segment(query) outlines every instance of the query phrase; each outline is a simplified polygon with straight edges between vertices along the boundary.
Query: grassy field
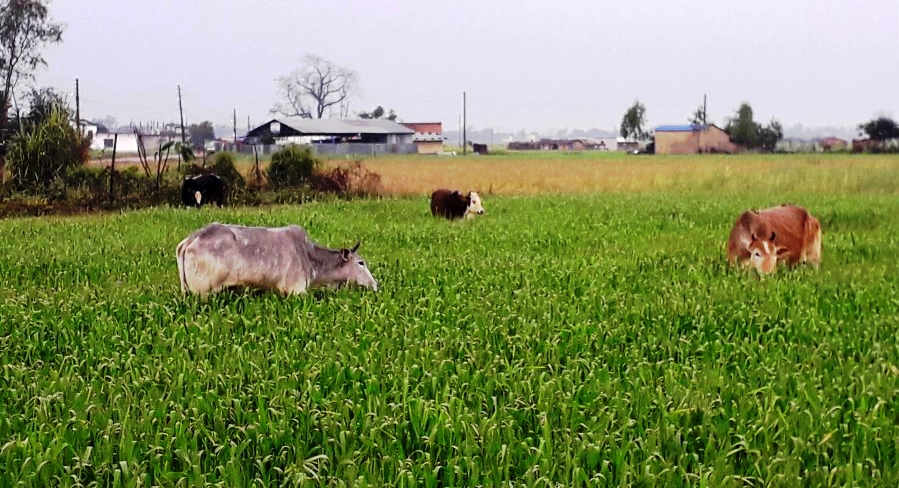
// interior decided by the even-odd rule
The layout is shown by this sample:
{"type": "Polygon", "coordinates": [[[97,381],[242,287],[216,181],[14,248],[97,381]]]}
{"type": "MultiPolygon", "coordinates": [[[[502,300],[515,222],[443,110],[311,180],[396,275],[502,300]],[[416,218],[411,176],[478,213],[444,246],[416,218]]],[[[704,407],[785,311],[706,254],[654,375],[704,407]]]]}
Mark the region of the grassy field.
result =
{"type": "Polygon", "coordinates": [[[520,173],[508,173],[512,157],[460,158],[440,167],[438,158],[365,161],[395,190],[406,173],[409,197],[256,208],[194,209],[159,208],[102,216],[0,220],[0,486],[197,486],[450,486],[516,484],[532,486],[747,486],[899,486],[899,190],[899,161],[894,157],[587,158],[521,159],[520,173]],[[382,288],[378,294],[349,289],[290,297],[226,292],[205,302],[179,295],[174,248],[192,230],[212,221],[257,225],[302,224],[319,243],[335,247],[362,241],[361,251],[382,288]],[[821,269],[798,268],[764,280],[726,267],[723,248],[731,224],[741,209],[787,202],[806,205],[822,222],[824,251],[821,269]],[[487,215],[473,221],[447,222],[430,217],[424,190],[443,177],[447,186],[485,188],[487,215]],[[596,189],[573,175],[595,175],[596,189]],[[545,181],[567,182],[535,188],[541,171],[545,181]],[[619,173],[621,185],[607,182],[619,173]]]}

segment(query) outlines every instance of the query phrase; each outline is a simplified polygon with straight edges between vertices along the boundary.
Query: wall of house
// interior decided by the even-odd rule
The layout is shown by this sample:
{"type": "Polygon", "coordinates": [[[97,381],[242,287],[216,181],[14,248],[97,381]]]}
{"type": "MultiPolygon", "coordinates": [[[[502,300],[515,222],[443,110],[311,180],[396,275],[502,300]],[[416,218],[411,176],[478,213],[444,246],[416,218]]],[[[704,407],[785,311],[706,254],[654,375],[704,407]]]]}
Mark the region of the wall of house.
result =
{"type": "Polygon", "coordinates": [[[699,149],[705,153],[734,153],[738,151],[737,145],[731,142],[729,135],[722,130],[714,126],[710,126],[704,131],[700,133],[699,149]]]}
{"type": "Polygon", "coordinates": [[[699,144],[699,132],[684,131],[682,132],[664,132],[655,132],[655,154],[694,154],[698,152],[699,144]]]}
{"type": "Polygon", "coordinates": [[[436,122],[438,123],[404,123],[403,125],[412,129],[416,132],[421,133],[429,133],[442,134],[442,123],[436,122]]]}
{"type": "Polygon", "coordinates": [[[418,154],[437,154],[443,151],[443,141],[419,141],[414,143],[416,144],[418,154]]]}
{"type": "MultiPolygon", "coordinates": [[[[137,138],[135,134],[129,134],[118,134],[117,142],[115,140],[115,147],[117,154],[133,153],[134,154],[138,153],[137,138]]],[[[113,143],[115,139],[115,134],[103,133],[96,133],[91,140],[91,150],[105,151],[111,153],[113,149],[113,143]]]]}
{"type": "Polygon", "coordinates": [[[676,131],[655,132],[655,154],[695,154],[700,152],[707,153],[732,153],[737,152],[738,148],[735,144],[731,142],[728,134],[717,127],[711,126],[703,131],[676,131]]]}

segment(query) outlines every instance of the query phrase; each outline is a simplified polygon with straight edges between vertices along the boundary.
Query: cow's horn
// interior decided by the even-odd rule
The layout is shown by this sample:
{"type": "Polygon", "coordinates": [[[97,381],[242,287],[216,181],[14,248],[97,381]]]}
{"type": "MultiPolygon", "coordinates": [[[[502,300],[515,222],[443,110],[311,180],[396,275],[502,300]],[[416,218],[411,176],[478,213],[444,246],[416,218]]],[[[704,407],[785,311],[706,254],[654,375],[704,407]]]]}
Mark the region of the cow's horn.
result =
{"type": "Polygon", "coordinates": [[[357,241],[357,243],[351,248],[351,252],[356,252],[360,246],[361,245],[361,241],[357,241]]]}

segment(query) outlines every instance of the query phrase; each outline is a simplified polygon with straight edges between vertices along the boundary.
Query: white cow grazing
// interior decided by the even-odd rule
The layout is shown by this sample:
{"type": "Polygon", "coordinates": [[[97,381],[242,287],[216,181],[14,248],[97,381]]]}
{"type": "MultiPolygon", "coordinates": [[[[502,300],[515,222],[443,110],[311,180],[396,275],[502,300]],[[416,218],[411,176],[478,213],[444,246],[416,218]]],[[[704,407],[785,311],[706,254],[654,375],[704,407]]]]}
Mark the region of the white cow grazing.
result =
{"type": "Polygon", "coordinates": [[[350,249],[332,250],[318,245],[310,240],[306,231],[296,226],[277,228],[249,227],[214,223],[198,230],[177,245],[177,260],[182,292],[198,293],[205,299],[209,294],[230,287],[238,286],[277,291],[286,294],[300,294],[311,288],[323,286],[339,286],[346,283],[354,283],[377,291],[378,285],[363,260],[356,252],[359,244],[350,249]]]}

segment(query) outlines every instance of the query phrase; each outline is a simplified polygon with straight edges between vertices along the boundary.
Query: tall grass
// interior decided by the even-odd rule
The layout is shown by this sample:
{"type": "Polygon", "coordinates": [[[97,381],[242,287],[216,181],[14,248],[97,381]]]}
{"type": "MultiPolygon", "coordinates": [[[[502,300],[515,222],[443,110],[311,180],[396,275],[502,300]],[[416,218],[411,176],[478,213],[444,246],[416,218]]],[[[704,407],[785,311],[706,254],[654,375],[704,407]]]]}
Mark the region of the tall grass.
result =
{"type": "Polygon", "coordinates": [[[365,164],[368,169],[381,175],[387,193],[405,195],[423,195],[441,187],[476,189],[489,194],[522,194],[618,192],[707,189],[717,191],[807,191],[828,193],[836,190],[884,193],[899,191],[899,183],[894,176],[899,170],[899,159],[892,155],[813,154],[809,155],[762,155],[634,156],[621,153],[567,153],[545,154],[511,153],[496,156],[440,157],[390,157],[366,159],[365,164]]]}
{"type": "MultiPolygon", "coordinates": [[[[899,347],[895,336],[899,304],[899,263],[896,259],[899,203],[895,191],[849,185],[825,194],[769,170],[770,189],[705,190],[542,196],[495,196],[485,201],[488,214],[472,221],[450,222],[430,217],[425,197],[330,202],[267,208],[153,209],[94,217],[5,220],[0,226],[0,486],[120,485],[212,485],[449,486],[514,484],[564,486],[898,485],[899,481],[899,347]],[[320,243],[335,247],[362,240],[362,252],[383,289],[377,294],[348,289],[290,297],[225,292],[205,302],[180,295],[174,257],[177,241],[210,221],[263,225],[302,224],[320,243]],[[785,199],[808,206],[824,226],[824,262],[819,270],[800,268],[763,280],[725,266],[724,243],[731,224],[741,209],[779,203],[785,199]]],[[[803,175],[809,181],[831,178],[825,162],[803,175]]]]}

